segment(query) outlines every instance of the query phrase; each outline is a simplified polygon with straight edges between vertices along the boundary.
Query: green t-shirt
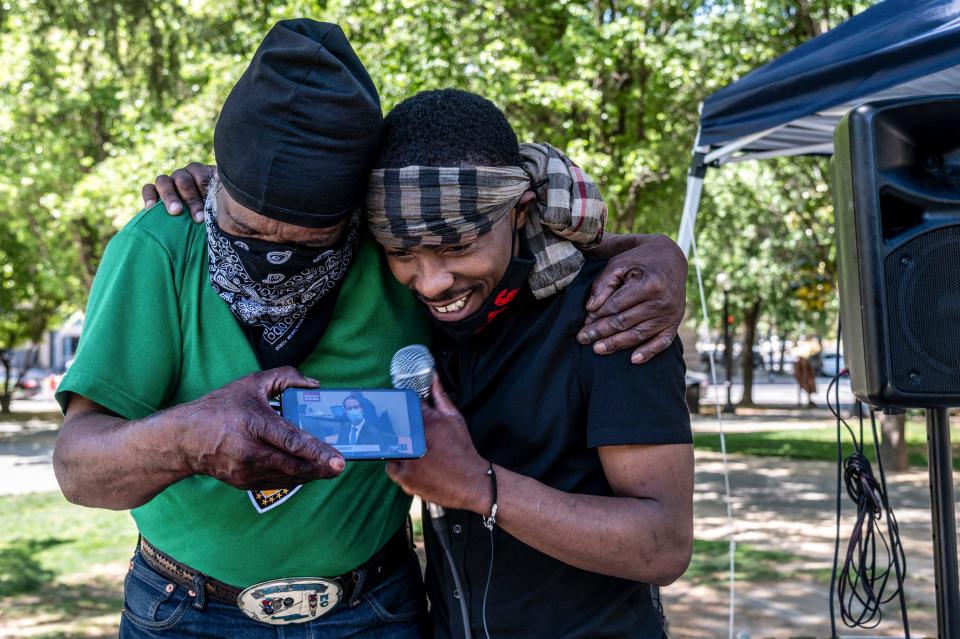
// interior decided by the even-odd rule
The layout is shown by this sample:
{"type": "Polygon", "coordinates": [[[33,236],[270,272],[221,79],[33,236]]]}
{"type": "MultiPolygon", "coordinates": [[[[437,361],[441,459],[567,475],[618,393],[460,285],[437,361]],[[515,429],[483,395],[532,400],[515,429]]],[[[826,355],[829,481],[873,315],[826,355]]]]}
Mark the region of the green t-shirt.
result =
{"type": "MultiPolygon", "coordinates": [[[[189,402],[260,368],[253,351],[228,307],[209,285],[205,230],[186,216],[170,217],[160,204],[137,215],[108,245],[90,295],[85,324],[76,357],[56,393],[62,408],[71,393],[79,394],[128,419],[142,418],[169,406],[189,402]]],[[[172,485],[132,513],[141,533],[155,546],[197,570],[240,588],[278,577],[334,576],[352,569],[370,557],[403,524],[411,500],[387,478],[381,462],[350,462],[338,479],[308,482],[281,504],[259,513],[248,493],[206,476],[193,476],[172,485]]],[[[389,362],[397,348],[429,339],[429,329],[412,296],[392,278],[377,244],[364,235],[342,287],[327,331],[300,371],[329,387],[390,387],[389,362]]]]}

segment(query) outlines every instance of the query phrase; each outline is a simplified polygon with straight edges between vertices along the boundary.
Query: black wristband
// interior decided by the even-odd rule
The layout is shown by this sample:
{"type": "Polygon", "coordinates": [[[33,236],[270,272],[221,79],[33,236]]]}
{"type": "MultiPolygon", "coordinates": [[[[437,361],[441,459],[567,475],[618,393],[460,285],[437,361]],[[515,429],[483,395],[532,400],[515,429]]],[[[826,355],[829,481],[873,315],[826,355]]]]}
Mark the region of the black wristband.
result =
{"type": "Polygon", "coordinates": [[[490,462],[489,467],[486,474],[490,477],[491,487],[491,509],[489,517],[482,517],[483,523],[486,528],[491,531],[496,524],[497,504],[497,482],[493,462],[490,462]]]}

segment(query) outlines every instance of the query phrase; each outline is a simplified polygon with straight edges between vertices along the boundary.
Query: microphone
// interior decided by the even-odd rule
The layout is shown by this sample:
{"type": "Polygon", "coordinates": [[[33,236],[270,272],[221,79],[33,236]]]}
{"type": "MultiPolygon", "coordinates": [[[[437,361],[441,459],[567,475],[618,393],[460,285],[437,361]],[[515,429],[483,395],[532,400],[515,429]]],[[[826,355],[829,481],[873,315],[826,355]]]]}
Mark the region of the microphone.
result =
{"type": "MultiPolygon", "coordinates": [[[[435,376],[435,361],[428,348],[418,343],[397,350],[392,359],[390,368],[391,380],[394,388],[415,391],[422,400],[430,401],[432,384],[435,376]]],[[[431,519],[431,523],[449,566],[455,587],[453,595],[459,602],[464,639],[473,638],[467,597],[463,593],[458,570],[450,550],[450,543],[444,507],[430,502],[425,502],[431,519]]]]}
{"type": "MultiPolygon", "coordinates": [[[[428,348],[419,344],[414,344],[397,350],[391,361],[390,372],[393,386],[398,389],[413,390],[421,399],[430,400],[432,382],[435,376],[435,361],[428,348]]],[[[445,510],[440,506],[427,501],[427,508],[432,519],[436,520],[445,517],[445,510]]]]}
{"type": "Polygon", "coordinates": [[[428,348],[419,344],[414,344],[398,350],[393,356],[390,367],[391,378],[394,388],[400,389],[413,390],[423,399],[430,399],[430,390],[435,374],[435,362],[428,348]]]}

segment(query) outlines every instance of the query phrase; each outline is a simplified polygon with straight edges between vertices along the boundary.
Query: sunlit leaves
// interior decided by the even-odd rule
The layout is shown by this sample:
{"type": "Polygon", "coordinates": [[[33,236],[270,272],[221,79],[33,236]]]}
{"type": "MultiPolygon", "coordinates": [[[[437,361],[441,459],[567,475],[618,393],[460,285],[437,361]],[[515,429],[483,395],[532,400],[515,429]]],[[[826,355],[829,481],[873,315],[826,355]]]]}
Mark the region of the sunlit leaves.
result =
{"type": "MultiPolygon", "coordinates": [[[[340,23],[378,85],[385,111],[419,90],[453,86],[481,93],[502,107],[522,140],[543,140],[565,149],[602,186],[616,230],[676,232],[691,149],[696,133],[698,103],[711,93],[806,39],[823,24],[834,25],[870,3],[860,0],[338,0],[283,0],[278,2],[182,0],[9,0],[0,5],[0,60],[0,69],[0,316],[43,303],[59,311],[82,305],[105,242],[139,207],[139,185],[192,160],[212,161],[212,129],[220,104],[272,23],[283,18],[307,17],[340,23]]],[[[710,174],[702,223],[701,247],[711,274],[723,269],[736,273],[739,291],[757,291],[781,301],[792,316],[824,309],[831,293],[833,255],[829,245],[829,204],[821,165],[801,162],[710,174]]]]}

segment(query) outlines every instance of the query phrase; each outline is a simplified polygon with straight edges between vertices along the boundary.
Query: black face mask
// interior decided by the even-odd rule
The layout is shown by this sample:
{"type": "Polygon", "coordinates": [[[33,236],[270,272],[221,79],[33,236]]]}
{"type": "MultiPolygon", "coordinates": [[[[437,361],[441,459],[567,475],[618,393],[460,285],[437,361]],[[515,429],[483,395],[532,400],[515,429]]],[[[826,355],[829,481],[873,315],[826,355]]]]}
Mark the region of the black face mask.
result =
{"type": "Polygon", "coordinates": [[[330,319],[340,284],[346,276],[358,243],[360,219],[355,213],[342,239],[333,247],[326,249],[294,244],[278,244],[228,234],[219,227],[215,214],[216,198],[215,187],[211,187],[205,208],[209,260],[210,284],[225,302],[247,336],[262,367],[267,368],[283,365],[299,365],[309,356],[321,338],[330,319]]]}
{"type": "Polygon", "coordinates": [[[526,284],[535,261],[530,257],[521,256],[513,256],[502,278],[485,301],[482,307],[468,317],[454,322],[445,322],[438,319],[431,312],[430,317],[439,329],[456,341],[461,342],[467,341],[479,333],[498,317],[507,311],[526,284]]]}

